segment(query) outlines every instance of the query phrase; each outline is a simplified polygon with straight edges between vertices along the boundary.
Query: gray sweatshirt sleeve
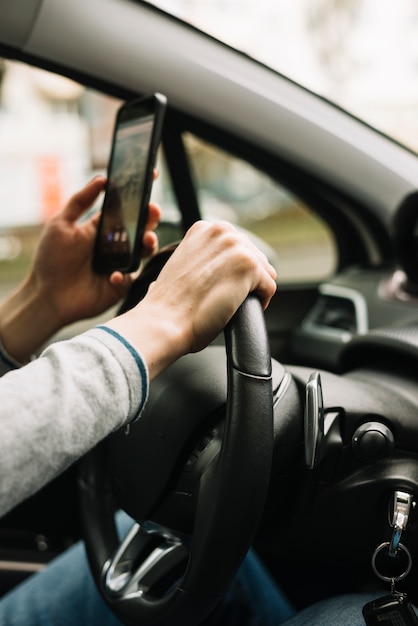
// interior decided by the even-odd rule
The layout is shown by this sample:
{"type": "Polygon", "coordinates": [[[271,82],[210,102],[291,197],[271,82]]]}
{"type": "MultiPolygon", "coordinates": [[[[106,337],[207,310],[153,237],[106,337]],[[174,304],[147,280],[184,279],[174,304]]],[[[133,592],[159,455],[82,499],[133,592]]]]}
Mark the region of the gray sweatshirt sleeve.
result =
{"type": "Polygon", "coordinates": [[[45,350],[38,359],[19,369],[9,371],[0,378],[0,516],[35,492],[65,469],[111,432],[136,418],[144,406],[148,391],[148,372],[140,355],[119,335],[104,327],[98,327],[73,339],[54,344],[45,350]]]}

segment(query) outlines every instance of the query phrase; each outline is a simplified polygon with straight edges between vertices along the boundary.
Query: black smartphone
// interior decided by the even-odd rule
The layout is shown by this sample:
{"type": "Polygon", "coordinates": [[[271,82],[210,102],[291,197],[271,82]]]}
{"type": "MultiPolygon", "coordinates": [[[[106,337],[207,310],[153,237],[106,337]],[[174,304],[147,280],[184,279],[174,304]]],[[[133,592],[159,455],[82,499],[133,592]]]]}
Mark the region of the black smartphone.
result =
{"type": "Polygon", "coordinates": [[[162,132],[164,116],[167,102],[165,96],[157,93],[150,96],[126,103],[120,107],[116,117],[104,199],[93,254],[93,270],[98,273],[110,273],[114,271],[131,272],[139,268],[141,256],[143,236],[146,224],[156,158],[162,132]]]}

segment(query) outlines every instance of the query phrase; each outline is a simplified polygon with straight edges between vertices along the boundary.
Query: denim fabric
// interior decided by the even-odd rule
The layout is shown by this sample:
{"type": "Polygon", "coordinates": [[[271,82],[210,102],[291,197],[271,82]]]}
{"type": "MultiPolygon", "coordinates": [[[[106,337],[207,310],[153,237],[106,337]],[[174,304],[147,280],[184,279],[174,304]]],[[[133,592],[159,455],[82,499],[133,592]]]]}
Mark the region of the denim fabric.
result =
{"type": "Polygon", "coordinates": [[[34,575],[0,600],[0,626],[120,626],[120,622],[115,619],[101,599],[91,575],[87,563],[83,545],[77,544],[55,560],[42,572],[34,575]]]}
{"type": "MultiPolygon", "coordinates": [[[[54,560],[43,572],[34,575],[0,600],[0,626],[121,626],[100,597],[90,573],[83,545],[79,543],[54,560]]],[[[311,607],[292,617],[293,610],[254,553],[250,550],[225,599],[212,616],[206,621],[205,626],[274,626],[283,623],[287,626],[301,626],[307,624],[311,626],[365,626],[360,609],[372,597],[348,596],[323,602],[311,607]]],[[[131,522],[125,515],[119,517],[119,528],[123,536],[131,522]]]]}
{"type": "Polygon", "coordinates": [[[287,621],[283,622],[283,626],[365,626],[365,622],[362,614],[362,607],[368,602],[377,598],[379,594],[374,593],[372,594],[362,594],[344,595],[322,601],[315,604],[305,609],[287,621]]]}
{"type": "Polygon", "coordinates": [[[276,626],[286,619],[294,614],[293,608],[271,578],[269,574],[256,555],[254,551],[250,549],[224,600],[215,612],[207,621],[204,626],[276,626]]]}

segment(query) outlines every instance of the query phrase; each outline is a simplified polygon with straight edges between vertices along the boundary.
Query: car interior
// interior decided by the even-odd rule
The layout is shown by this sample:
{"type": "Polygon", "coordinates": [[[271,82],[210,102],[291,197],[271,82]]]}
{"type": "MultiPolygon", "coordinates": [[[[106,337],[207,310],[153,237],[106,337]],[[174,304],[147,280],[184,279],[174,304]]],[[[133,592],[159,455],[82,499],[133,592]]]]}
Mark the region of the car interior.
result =
{"type": "MultiPolygon", "coordinates": [[[[93,573],[114,612],[129,623],[154,623],[169,618],[200,625],[213,608],[211,598],[227,586],[251,545],[294,605],[299,608],[338,593],[387,588],[393,576],[417,604],[418,500],[418,155],[323,98],[149,3],[129,0],[75,0],[69,3],[40,0],[10,3],[0,0],[0,171],[11,172],[6,130],[15,122],[6,97],[7,81],[15,74],[52,107],[55,121],[65,119],[69,146],[78,131],[71,120],[88,120],[89,143],[83,143],[79,165],[62,170],[70,175],[60,191],[71,194],[87,174],[106,171],[114,115],[121,102],[158,91],[166,95],[168,103],[158,161],[159,177],[152,194],[164,213],[158,231],[161,251],[147,262],[118,311],[126,310],[140,300],[187,229],[198,219],[231,221],[261,247],[277,270],[277,292],[265,314],[251,295],[219,338],[205,351],[182,358],[153,382],[143,417],[126,432],[119,430],[72,467],[0,520],[0,593],[5,593],[79,539],[85,541],[93,573]],[[116,535],[112,516],[121,507],[136,521],[129,536],[121,542],[116,535]],[[47,84],[46,74],[78,87],[57,96],[47,84]],[[156,559],[149,571],[140,570],[146,559],[156,559]],[[99,111],[106,130],[94,126],[99,111]],[[201,594],[201,603],[194,607],[193,593],[201,594]]],[[[26,224],[25,217],[6,220],[0,231],[0,282],[3,295],[25,274],[45,216],[26,224]]],[[[53,341],[63,340],[95,324],[92,319],[61,332],[53,341]]],[[[75,149],[64,162],[73,164],[75,149]]],[[[10,196],[0,193],[3,206],[10,196]]]]}

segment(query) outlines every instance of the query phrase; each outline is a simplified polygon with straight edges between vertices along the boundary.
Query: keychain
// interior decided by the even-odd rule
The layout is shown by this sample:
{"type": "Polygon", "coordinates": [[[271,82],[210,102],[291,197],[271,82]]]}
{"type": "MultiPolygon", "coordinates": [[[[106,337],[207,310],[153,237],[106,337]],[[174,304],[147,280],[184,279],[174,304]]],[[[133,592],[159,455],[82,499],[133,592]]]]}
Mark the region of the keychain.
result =
{"type": "Polygon", "coordinates": [[[414,610],[410,602],[399,593],[394,595],[389,595],[366,604],[363,609],[363,615],[367,626],[413,626],[418,624],[418,619],[414,610]]]}
{"type": "Polygon", "coordinates": [[[396,555],[390,554],[391,546],[391,542],[385,542],[378,547],[374,553],[372,562],[373,568],[377,576],[383,580],[391,584],[390,594],[370,602],[363,607],[363,615],[367,626],[411,626],[418,625],[418,618],[411,603],[408,601],[406,593],[396,591],[395,587],[396,583],[406,577],[411,568],[412,562],[411,556],[409,551],[403,544],[398,543],[396,555]],[[387,576],[381,573],[378,568],[382,565],[377,563],[381,557],[387,557],[387,560],[392,560],[392,564],[394,568],[400,570],[396,576],[387,576]]]}
{"type": "Polygon", "coordinates": [[[384,542],[376,548],[372,560],[372,567],[375,573],[380,579],[390,583],[390,594],[370,602],[363,607],[363,615],[367,626],[411,626],[418,625],[418,618],[412,605],[409,601],[406,593],[396,591],[395,587],[396,583],[405,578],[411,570],[412,560],[410,552],[400,541],[402,532],[406,527],[412,502],[412,496],[403,492],[395,492],[394,501],[394,514],[392,520],[393,534],[390,542],[384,542]]]}

